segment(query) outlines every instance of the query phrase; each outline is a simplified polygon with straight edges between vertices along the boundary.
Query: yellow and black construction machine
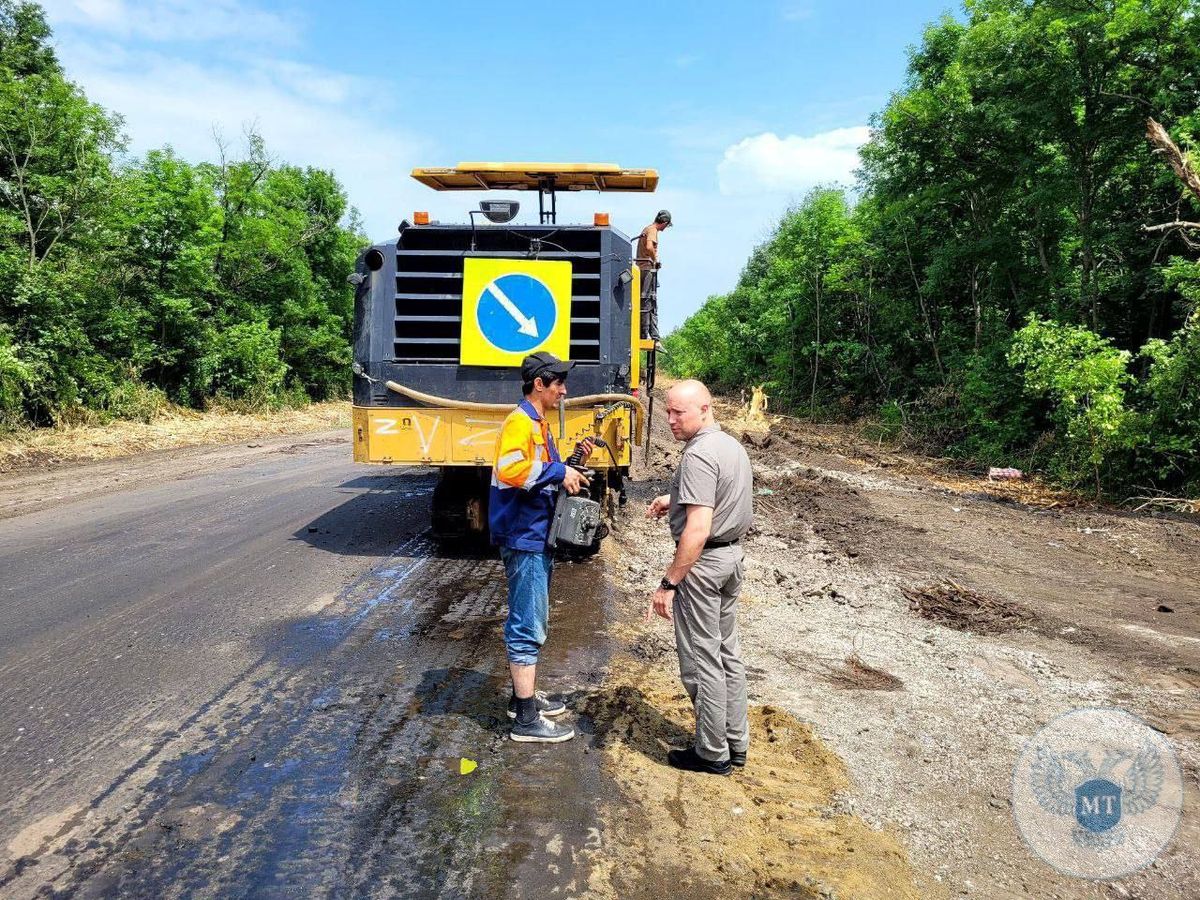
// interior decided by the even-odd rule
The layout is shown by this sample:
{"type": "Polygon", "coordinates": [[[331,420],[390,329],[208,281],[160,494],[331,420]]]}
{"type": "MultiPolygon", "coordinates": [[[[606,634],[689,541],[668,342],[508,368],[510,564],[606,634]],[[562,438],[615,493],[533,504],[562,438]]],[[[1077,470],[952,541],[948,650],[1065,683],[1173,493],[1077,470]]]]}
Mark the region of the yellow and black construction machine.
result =
{"type": "Polygon", "coordinates": [[[455,168],[415,168],[413,178],[438,191],[495,190],[538,193],[539,224],[515,224],[519,203],[514,200],[484,200],[462,223],[443,223],[420,211],[400,224],[397,240],[371,246],[360,257],[355,276],[353,449],[355,461],[394,465],[427,465],[441,469],[433,500],[433,531],[441,536],[486,535],[489,476],[502,421],[521,398],[520,364],[526,355],[543,350],[575,362],[565,403],[547,418],[565,460],[587,436],[602,439],[587,465],[593,470],[592,499],[604,503],[610,490],[623,496],[623,482],[648,422],[640,394],[646,390],[642,350],[652,366],[654,345],[640,340],[640,274],[627,236],[611,226],[607,213],[596,212],[592,224],[565,225],[557,223],[557,191],[650,192],[657,187],[657,172],[608,164],[461,163],[455,168]]]}

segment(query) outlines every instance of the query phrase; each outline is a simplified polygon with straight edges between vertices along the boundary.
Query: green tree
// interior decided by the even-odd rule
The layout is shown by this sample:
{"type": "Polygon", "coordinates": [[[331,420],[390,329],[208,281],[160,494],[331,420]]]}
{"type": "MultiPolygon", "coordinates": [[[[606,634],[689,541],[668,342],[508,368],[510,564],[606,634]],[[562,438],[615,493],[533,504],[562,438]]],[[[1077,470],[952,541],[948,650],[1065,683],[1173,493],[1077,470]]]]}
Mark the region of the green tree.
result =
{"type": "Polygon", "coordinates": [[[49,43],[51,34],[42,9],[38,4],[19,0],[0,0],[0,66],[10,77],[21,78],[32,75],[61,74],[57,60],[49,43]]]}
{"type": "Polygon", "coordinates": [[[90,403],[101,403],[121,366],[97,352],[89,326],[94,322],[85,308],[86,260],[79,248],[91,242],[104,212],[113,179],[112,154],[121,148],[118,121],[87,100],[81,91],[66,80],[48,44],[50,34],[39,6],[28,3],[0,2],[0,323],[8,329],[15,350],[10,350],[25,373],[21,408],[33,422],[49,422],[90,403]]]}
{"type": "Polygon", "coordinates": [[[0,0],[0,417],[42,424],[151,413],[164,399],[201,407],[215,396],[247,405],[344,395],[348,391],[353,294],[346,281],[363,238],[344,191],[331,172],[276,163],[257,134],[250,133],[240,155],[218,145],[216,163],[192,164],[166,149],[123,161],[119,118],[88,101],[82,90],[66,79],[54,55],[43,13],[37,4],[0,0]]]}
{"type": "Polygon", "coordinates": [[[816,195],[785,215],[775,233],[751,255],[734,291],[711,299],[667,341],[675,372],[710,372],[717,383],[734,387],[764,380],[783,404],[813,416],[883,409],[927,446],[980,465],[1025,458],[1034,463],[1046,428],[1056,448],[1048,472],[1062,482],[1120,489],[1133,484],[1196,490],[1194,458],[1200,442],[1187,388],[1194,369],[1194,325],[1186,325],[1200,297],[1200,228],[1178,224],[1200,220],[1200,195],[1180,191],[1181,160],[1146,142],[1146,118],[1157,116],[1186,149],[1200,126],[1200,2],[1196,0],[967,0],[962,15],[933,22],[911,54],[906,79],[873,121],[854,205],[827,219],[839,199],[816,195]]]}
{"type": "Polygon", "coordinates": [[[1068,480],[1085,465],[1092,472],[1097,499],[1102,495],[1102,468],[1114,451],[1129,445],[1130,412],[1126,405],[1126,391],[1132,381],[1127,368],[1132,355],[1112,346],[1111,342],[1080,326],[1052,322],[1031,317],[1028,323],[1016,333],[1009,360],[1023,371],[1025,387],[1034,397],[1047,397],[1053,406],[1053,415],[1059,426],[1061,474],[1068,480]]]}

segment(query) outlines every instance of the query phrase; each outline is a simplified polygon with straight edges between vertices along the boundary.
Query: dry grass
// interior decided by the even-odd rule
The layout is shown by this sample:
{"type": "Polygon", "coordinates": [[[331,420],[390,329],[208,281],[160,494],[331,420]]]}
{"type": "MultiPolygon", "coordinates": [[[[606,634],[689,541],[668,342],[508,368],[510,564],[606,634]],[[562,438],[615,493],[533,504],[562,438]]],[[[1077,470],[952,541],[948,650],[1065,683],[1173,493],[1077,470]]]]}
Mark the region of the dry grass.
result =
{"type": "Polygon", "coordinates": [[[117,421],[101,426],[76,426],[28,430],[0,435],[0,473],[76,462],[118,458],[152,451],[210,444],[230,443],[256,437],[301,433],[350,427],[350,403],[341,401],[316,404],[300,409],[286,409],[275,412],[245,413],[216,409],[202,413],[178,407],[169,407],[150,422],[117,421]]]}

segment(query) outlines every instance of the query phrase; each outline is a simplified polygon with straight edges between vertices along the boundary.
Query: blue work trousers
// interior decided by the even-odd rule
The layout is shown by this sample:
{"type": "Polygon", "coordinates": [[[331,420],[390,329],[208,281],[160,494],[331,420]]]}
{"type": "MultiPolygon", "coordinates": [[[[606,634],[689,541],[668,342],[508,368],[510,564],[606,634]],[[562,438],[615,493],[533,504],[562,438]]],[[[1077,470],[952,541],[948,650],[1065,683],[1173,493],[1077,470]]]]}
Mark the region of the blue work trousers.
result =
{"type": "Polygon", "coordinates": [[[547,638],[549,603],[549,585],[554,555],[550,552],[532,552],[500,547],[500,555],[505,567],[509,610],[504,629],[508,662],[520,665],[536,665],[539,651],[547,638]]]}

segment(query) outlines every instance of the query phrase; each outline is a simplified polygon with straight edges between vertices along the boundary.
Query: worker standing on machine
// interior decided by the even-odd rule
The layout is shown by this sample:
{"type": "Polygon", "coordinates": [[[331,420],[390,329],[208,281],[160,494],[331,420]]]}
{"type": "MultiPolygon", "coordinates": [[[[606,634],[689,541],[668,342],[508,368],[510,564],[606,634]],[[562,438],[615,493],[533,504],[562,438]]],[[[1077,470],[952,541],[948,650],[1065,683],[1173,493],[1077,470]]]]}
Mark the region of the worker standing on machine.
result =
{"type": "MultiPolygon", "coordinates": [[[[489,521],[492,543],[498,545],[507,578],[508,616],[503,630],[513,689],[507,715],[515,720],[510,736],[514,741],[557,743],[574,738],[574,727],[549,721],[567,710],[564,703],[536,690],[536,669],[539,652],[547,637],[549,605],[549,584],[554,554],[547,544],[560,485],[572,496],[590,485],[583,473],[563,463],[545,417],[567,393],[566,378],[574,363],[565,362],[545,351],[526,356],[521,367],[524,399],[504,421],[498,442],[489,500],[489,521]]],[[[592,450],[591,438],[581,441],[584,461],[592,450]]]]}
{"type": "Polygon", "coordinates": [[[654,340],[656,352],[663,350],[658,324],[657,293],[658,271],[660,267],[658,251],[659,234],[672,225],[672,218],[670,212],[664,209],[657,213],[653,222],[644,228],[638,237],[636,253],[636,261],[641,273],[641,338],[654,340]]]}

